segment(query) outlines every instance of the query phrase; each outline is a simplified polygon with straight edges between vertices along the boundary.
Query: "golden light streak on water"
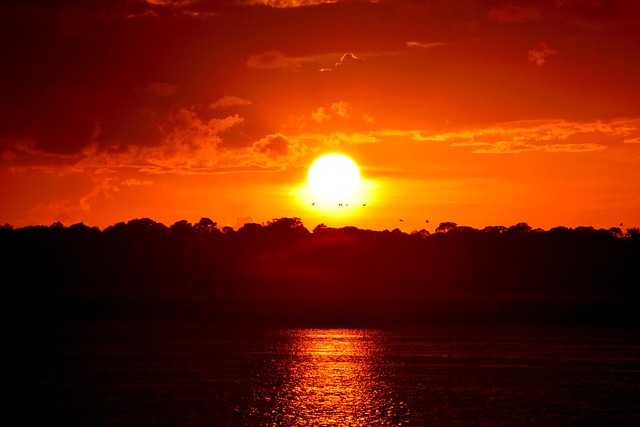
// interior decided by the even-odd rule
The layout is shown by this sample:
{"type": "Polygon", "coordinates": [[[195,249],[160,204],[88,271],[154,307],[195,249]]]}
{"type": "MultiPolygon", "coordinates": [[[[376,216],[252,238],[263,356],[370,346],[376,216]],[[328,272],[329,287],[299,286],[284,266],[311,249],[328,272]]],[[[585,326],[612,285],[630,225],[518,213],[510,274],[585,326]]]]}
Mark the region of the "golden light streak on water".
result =
{"type": "Polygon", "coordinates": [[[382,361],[383,355],[383,335],[380,331],[341,329],[302,329],[286,331],[292,357],[284,362],[282,372],[286,378],[275,398],[276,402],[271,415],[272,425],[303,426],[391,426],[406,425],[406,408],[403,402],[396,401],[386,380],[382,361]]]}

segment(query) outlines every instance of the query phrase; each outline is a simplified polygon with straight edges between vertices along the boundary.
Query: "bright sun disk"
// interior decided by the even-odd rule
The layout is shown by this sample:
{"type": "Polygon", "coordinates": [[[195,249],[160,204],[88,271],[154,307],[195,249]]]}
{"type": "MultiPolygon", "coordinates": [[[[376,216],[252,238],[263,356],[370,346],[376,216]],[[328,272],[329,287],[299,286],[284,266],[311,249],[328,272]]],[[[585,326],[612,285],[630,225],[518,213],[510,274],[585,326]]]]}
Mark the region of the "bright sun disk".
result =
{"type": "Polygon", "coordinates": [[[360,184],[360,174],[359,169],[355,162],[348,157],[341,154],[333,153],[324,155],[315,160],[308,172],[308,184],[313,193],[319,198],[325,201],[332,202],[344,202],[356,192],[360,184]]]}

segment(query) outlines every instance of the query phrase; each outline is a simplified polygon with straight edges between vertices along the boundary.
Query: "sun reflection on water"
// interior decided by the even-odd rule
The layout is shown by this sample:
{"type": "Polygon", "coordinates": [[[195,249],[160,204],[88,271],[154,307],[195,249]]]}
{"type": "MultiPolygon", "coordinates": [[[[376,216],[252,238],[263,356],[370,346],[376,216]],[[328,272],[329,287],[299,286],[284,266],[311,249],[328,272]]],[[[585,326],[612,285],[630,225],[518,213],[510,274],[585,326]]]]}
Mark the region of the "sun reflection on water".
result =
{"type": "Polygon", "coordinates": [[[303,329],[283,331],[286,339],[280,342],[286,347],[279,349],[288,357],[277,357],[282,365],[276,370],[284,377],[282,382],[272,386],[273,405],[268,412],[270,425],[301,426],[394,426],[405,425],[406,409],[404,403],[395,399],[390,386],[385,380],[385,366],[383,362],[383,335],[380,331],[336,329],[303,329]]]}

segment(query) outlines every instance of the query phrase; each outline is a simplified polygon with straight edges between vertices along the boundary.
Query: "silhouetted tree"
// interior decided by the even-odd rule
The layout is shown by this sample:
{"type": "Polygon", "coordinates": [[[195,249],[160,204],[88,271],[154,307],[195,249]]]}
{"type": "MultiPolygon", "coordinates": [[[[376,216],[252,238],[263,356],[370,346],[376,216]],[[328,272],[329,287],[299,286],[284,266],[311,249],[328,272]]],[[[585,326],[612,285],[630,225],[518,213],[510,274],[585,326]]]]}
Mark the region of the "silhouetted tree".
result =
{"type": "Polygon", "coordinates": [[[609,230],[610,233],[615,237],[620,238],[624,236],[623,232],[622,231],[619,227],[611,227],[609,230]]]}
{"type": "Polygon", "coordinates": [[[521,222],[510,227],[506,230],[508,233],[515,234],[523,234],[531,232],[532,228],[526,223],[525,222],[521,222]]]}
{"type": "Polygon", "coordinates": [[[455,222],[441,222],[435,230],[436,233],[447,233],[451,231],[456,230],[458,226],[455,222]]]}
{"type": "Polygon", "coordinates": [[[507,227],[503,226],[488,226],[483,229],[484,232],[495,235],[501,234],[507,231],[507,227]]]}
{"type": "Polygon", "coordinates": [[[413,236],[418,238],[425,239],[429,237],[430,236],[430,232],[424,229],[420,229],[422,230],[415,230],[410,233],[413,236]]]}
{"type": "Polygon", "coordinates": [[[170,230],[172,234],[174,234],[186,236],[192,233],[193,229],[194,231],[192,224],[190,223],[186,220],[180,220],[170,226],[170,230]]]}
{"type": "Polygon", "coordinates": [[[195,226],[199,233],[204,235],[213,234],[220,231],[217,228],[217,223],[210,219],[203,216],[195,226]]]}

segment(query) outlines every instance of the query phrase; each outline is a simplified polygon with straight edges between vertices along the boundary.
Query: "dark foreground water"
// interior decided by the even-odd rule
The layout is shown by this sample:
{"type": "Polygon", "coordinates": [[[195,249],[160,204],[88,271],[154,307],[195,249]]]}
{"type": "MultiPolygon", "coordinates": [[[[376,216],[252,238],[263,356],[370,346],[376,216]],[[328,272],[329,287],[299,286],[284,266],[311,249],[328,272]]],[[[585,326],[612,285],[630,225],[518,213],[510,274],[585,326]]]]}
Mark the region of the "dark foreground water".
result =
{"type": "Polygon", "coordinates": [[[24,344],[28,352],[19,365],[19,375],[27,385],[27,410],[21,414],[22,424],[69,426],[367,426],[493,425],[640,425],[640,339],[637,333],[622,329],[497,327],[444,327],[381,329],[291,329],[232,327],[203,323],[99,323],[58,327],[24,344]]]}

